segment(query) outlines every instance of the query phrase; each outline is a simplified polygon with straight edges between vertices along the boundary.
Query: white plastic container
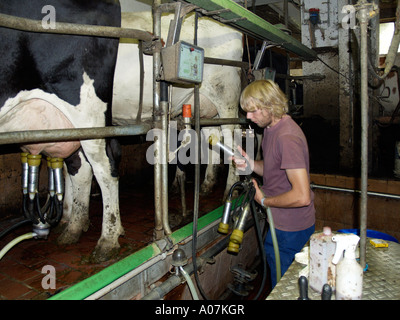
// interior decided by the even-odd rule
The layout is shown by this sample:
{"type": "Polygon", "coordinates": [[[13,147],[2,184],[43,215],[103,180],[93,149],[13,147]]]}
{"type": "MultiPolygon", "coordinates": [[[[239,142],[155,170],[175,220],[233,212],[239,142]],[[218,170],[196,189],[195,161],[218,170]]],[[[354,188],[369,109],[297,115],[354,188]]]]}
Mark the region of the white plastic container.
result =
{"type": "Polygon", "coordinates": [[[329,284],[334,292],[335,286],[336,266],[331,263],[336,249],[336,243],[332,241],[333,234],[330,227],[324,227],[322,233],[314,233],[310,239],[310,253],[309,276],[309,286],[314,290],[321,294],[324,284],[329,284]]]}
{"type": "Polygon", "coordinates": [[[360,264],[356,260],[355,252],[360,238],[354,234],[344,234],[342,235],[335,235],[332,240],[337,243],[337,248],[332,263],[337,264],[336,271],[336,300],[361,300],[362,296],[363,276],[363,269],[360,264]],[[343,254],[345,250],[344,258],[340,260],[343,254]]]}

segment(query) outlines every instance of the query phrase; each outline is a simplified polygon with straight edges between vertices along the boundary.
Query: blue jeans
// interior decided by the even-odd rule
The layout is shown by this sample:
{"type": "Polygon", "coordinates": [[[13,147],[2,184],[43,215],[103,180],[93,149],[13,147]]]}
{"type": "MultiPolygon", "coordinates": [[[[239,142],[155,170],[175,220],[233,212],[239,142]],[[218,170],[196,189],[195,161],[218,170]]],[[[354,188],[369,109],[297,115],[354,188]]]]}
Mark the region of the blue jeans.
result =
{"type": "MultiPolygon", "coordinates": [[[[313,226],[307,229],[301,231],[291,232],[283,231],[275,229],[280,256],[281,266],[281,274],[282,277],[292,263],[294,259],[295,254],[301,251],[301,250],[315,230],[315,224],[313,226]]],[[[275,255],[272,241],[271,232],[269,229],[264,243],[264,247],[266,254],[267,261],[270,268],[271,274],[271,279],[272,289],[276,286],[276,270],[275,255]]]]}

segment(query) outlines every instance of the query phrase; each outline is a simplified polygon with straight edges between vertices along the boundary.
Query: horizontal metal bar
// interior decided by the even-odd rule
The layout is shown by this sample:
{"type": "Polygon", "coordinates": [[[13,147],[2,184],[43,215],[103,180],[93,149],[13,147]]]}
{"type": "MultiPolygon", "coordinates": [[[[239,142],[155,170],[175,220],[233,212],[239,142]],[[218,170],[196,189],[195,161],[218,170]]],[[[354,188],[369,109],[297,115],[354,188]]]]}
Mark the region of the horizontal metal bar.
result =
{"type": "MultiPolygon", "coordinates": [[[[207,126],[235,124],[247,124],[251,122],[247,119],[243,118],[218,118],[216,119],[200,119],[200,126],[207,126]]],[[[192,122],[193,126],[194,124],[194,119],[192,122]]]]}
{"type": "Polygon", "coordinates": [[[233,60],[220,59],[216,58],[206,57],[204,59],[204,63],[208,64],[221,65],[233,66],[234,67],[248,68],[249,65],[248,62],[237,61],[233,60]]]}
{"type": "MultiPolygon", "coordinates": [[[[329,186],[322,185],[310,184],[311,188],[315,188],[319,189],[337,191],[342,192],[357,193],[361,193],[361,191],[352,189],[342,188],[337,187],[329,186]]],[[[391,194],[374,192],[368,191],[367,193],[368,195],[382,197],[396,199],[400,199],[400,195],[391,194]]]]}
{"type": "Polygon", "coordinates": [[[128,38],[146,41],[151,41],[156,38],[148,32],[140,30],[116,27],[68,23],[64,22],[56,22],[56,29],[44,29],[41,21],[18,17],[4,14],[0,14],[0,26],[3,27],[25,31],[32,32],[78,35],[89,36],[109,37],[116,38],[128,38]]]}
{"type": "Polygon", "coordinates": [[[145,124],[121,126],[98,127],[90,128],[63,129],[47,130],[35,130],[0,133],[0,145],[5,144],[37,143],[40,142],[68,141],[94,139],[99,139],[107,137],[124,136],[131,136],[145,134],[153,127],[149,124],[145,123],[145,124]]]}

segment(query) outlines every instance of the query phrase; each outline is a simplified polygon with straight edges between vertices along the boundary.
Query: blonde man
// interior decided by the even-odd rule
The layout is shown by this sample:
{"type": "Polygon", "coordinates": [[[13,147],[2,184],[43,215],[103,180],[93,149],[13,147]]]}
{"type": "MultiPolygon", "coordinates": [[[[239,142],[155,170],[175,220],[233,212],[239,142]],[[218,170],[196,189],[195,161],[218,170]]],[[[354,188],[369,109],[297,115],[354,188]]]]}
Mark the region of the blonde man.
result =
{"type": "MultiPolygon", "coordinates": [[[[265,130],[262,144],[263,160],[257,161],[250,159],[242,149],[238,149],[246,159],[254,172],[258,175],[263,177],[263,183],[260,188],[255,180],[252,180],[256,189],[255,201],[265,208],[270,207],[274,221],[280,254],[282,276],[293,261],[295,254],[300,251],[314,231],[315,218],[314,195],[310,188],[309,169],[309,155],[307,141],[301,129],[291,117],[287,115],[288,105],[286,97],[277,84],[269,80],[257,80],[247,86],[241,94],[240,103],[243,110],[247,112],[247,118],[265,130]]],[[[264,245],[271,272],[272,287],[276,286],[275,258],[270,231],[268,233],[264,245]]],[[[244,170],[248,164],[235,157],[234,161],[238,170],[244,170]]]]}

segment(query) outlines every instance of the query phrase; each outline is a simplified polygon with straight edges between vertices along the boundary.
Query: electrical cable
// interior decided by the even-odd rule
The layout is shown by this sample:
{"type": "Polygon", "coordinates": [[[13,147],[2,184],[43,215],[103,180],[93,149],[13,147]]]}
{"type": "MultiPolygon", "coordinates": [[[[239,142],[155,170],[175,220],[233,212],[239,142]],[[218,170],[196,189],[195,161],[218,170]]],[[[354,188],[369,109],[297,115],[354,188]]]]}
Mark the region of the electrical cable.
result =
{"type": "MultiPolygon", "coordinates": [[[[193,227],[192,250],[192,257],[194,273],[195,280],[198,288],[201,294],[205,300],[209,300],[202,287],[199,278],[198,274],[197,261],[197,228],[199,209],[199,203],[200,181],[200,161],[195,164],[195,180],[193,220],[193,227]]],[[[199,90],[199,86],[197,83],[194,87],[195,123],[195,131],[198,137],[200,136],[200,111],[199,90]]],[[[198,14],[196,11],[195,16],[195,27],[194,25],[195,35],[194,44],[197,45],[197,34],[198,18],[198,14]]],[[[201,142],[198,138],[197,145],[197,150],[201,150],[201,142]]],[[[201,155],[198,151],[198,160],[200,160],[201,155]]]]}

